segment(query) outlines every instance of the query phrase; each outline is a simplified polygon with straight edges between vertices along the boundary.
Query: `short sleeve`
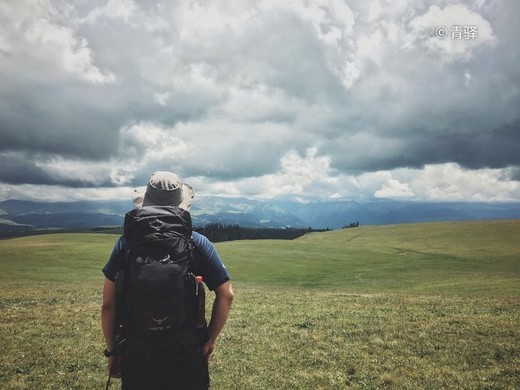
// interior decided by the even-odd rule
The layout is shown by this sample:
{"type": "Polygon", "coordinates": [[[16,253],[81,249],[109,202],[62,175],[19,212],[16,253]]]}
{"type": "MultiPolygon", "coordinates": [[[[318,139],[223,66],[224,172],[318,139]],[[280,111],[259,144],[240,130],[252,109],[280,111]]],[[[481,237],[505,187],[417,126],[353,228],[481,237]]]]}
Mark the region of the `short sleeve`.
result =
{"type": "Polygon", "coordinates": [[[217,288],[217,287],[231,279],[231,276],[213,245],[205,236],[194,231],[192,237],[197,249],[194,256],[199,256],[199,266],[204,282],[211,291],[217,288]]]}
{"type": "Polygon", "coordinates": [[[108,261],[102,270],[106,278],[112,281],[115,281],[115,278],[118,271],[123,269],[123,261],[122,256],[123,248],[125,241],[124,237],[121,236],[116,243],[114,247],[111,255],[108,261]]]}

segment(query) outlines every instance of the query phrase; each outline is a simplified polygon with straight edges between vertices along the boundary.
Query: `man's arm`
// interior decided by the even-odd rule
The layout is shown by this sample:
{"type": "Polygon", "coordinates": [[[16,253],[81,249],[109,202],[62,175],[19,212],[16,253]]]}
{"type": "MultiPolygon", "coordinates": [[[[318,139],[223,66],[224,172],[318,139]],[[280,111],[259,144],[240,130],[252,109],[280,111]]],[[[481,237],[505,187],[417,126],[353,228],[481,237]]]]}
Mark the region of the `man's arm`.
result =
{"type": "Polygon", "coordinates": [[[216,340],[227,320],[231,307],[234,295],[232,286],[230,281],[226,281],[214,290],[215,295],[210,322],[208,327],[209,339],[203,346],[203,352],[208,363],[211,354],[215,348],[216,340]]]}
{"type": "MultiPolygon", "coordinates": [[[[114,333],[116,312],[115,305],[116,290],[115,283],[105,277],[104,283],[101,316],[102,328],[105,340],[107,351],[114,351],[115,347],[114,333]]],[[[118,364],[119,360],[119,356],[110,356],[108,362],[108,366],[109,372],[112,377],[119,377],[120,375],[118,364]]]]}

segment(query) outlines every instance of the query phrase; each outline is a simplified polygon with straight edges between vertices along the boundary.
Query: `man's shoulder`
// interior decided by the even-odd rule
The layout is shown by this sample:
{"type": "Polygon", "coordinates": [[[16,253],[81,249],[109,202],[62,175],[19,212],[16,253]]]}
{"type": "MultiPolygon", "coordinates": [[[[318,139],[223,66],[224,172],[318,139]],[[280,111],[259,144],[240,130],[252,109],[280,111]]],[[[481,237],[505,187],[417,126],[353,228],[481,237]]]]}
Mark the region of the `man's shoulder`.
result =
{"type": "Polygon", "coordinates": [[[126,242],[126,238],[122,235],[122,237],[121,235],[115,245],[117,253],[122,251],[124,246],[126,242]]]}
{"type": "Polygon", "coordinates": [[[195,245],[202,245],[211,244],[211,243],[207,237],[202,234],[195,231],[193,231],[192,234],[192,240],[194,241],[195,245]]]}
{"type": "Polygon", "coordinates": [[[198,253],[199,253],[203,256],[208,258],[213,256],[215,251],[215,249],[213,245],[209,239],[207,237],[200,233],[194,231],[192,234],[192,240],[198,253]]]}

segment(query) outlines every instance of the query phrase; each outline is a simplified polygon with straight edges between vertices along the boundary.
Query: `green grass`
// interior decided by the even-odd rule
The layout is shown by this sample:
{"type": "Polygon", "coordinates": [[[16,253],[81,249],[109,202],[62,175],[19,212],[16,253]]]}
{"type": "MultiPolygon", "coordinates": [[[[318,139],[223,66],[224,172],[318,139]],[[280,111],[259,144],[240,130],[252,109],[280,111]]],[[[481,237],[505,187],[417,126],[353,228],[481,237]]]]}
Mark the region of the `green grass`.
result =
{"type": "Polygon", "coordinates": [[[219,245],[219,251],[224,258],[233,260],[233,274],[237,279],[256,283],[292,287],[314,287],[378,293],[397,292],[437,294],[517,294],[519,288],[520,260],[520,221],[500,221],[496,222],[471,222],[418,224],[365,227],[310,234],[293,241],[259,241],[227,242],[219,245]]]}
{"type": "MultiPolygon", "coordinates": [[[[233,275],[236,296],[232,312],[211,363],[213,389],[374,389],[385,388],[408,389],[520,389],[520,221],[490,222],[438,223],[355,228],[308,235],[293,241],[243,241],[220,243],[216,247],[233,275]]],[[[105,360],[100,353],[104,347],[99,323],[102,277],[100,270],[109,256],[117,235],[93,234],[55,234],[4,240],[0,242],[0,389],[102,389],[106,381],[105,360]]]]}

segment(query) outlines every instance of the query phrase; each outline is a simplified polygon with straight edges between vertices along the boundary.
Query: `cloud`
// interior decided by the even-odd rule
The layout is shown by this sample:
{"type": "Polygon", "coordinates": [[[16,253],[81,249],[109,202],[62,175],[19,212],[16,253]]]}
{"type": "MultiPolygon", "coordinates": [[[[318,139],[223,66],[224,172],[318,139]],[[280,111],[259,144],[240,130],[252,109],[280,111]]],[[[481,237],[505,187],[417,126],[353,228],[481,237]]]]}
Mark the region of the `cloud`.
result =
{"type": "MultiPolygon", "coordinates": [[[[520,182],[502,180],[504,170],[498,169],[488,169],[468,170],[461,168],[458,164],[449,163],[447,164],[431,165],[427,166],[422,170],[414,173],[414,178],[408,182],[417,199],[452,201],[459,201],[463,200],[472,201],[511,201],[519,198],[520,192],[520,182]]],[[[395,176],[399,177],[401,172],[396,172],[395,176]]]]}
{"type": "Polygon", "coordinates": [[[517,17],[520,7],[515,1],[357,1],[323,0],[303,1],[247,0],[227,2],[101,0],[81,2],[43,0],[37,3],[8,1],[0,5],[0,164],[0,188],[4,195],[34,184],[43,188],[106,188],[105,194],[112,194],[111,188],[143,185],[153,170],[170,169],[195,182],[200,192],[269,197],[288,195],[301,197],[348,198],[399,197],[409,199],[517,199],[520,135],[520,73],[517,62],[520,51],[517,17]],[[478,36],[459,39],[457,28],[477,27],[478,36]],[[434,34],[436,26],[446,26],[448,35],[442,39],[434,34]],[[471,190],[459,188],[455,178],[471,190]],[[436,188],[427,187],[430,177],[436,188]],[[488,189],[496,184],[497,195],[488,189]]]}
{"type": "Polygon", "coordinates": [[[28,77],[45,78],[50,75],[63,77],[60,72],[76,77],[88,83],[99,84],[110,83],[115,80],[114,74],[107,70],[101,70],[95,64],[92,52],[86,39],[78,36],[74,25],[67,24],[67,20],[73,12],[71,8],[62,2],[48,3],[36,3],[22,0],[17,2],[8,2],[2,6],[2,27],[0,27],[1,44],[0,49],[4,56],[9,57],[12,61],[1,63],[9,65],[14,63],[24,66],[17,71],[29,71],[38,69],[39,73],[31,72],[28,77]]]}
{"type": "Polygon", "coordinates": [[[425,14],[418,16],[410,22],[411,32],[427,49],[432,51],[439,55],[442,60],[448,62],[460,60],[465,61],[469,60],[476,49],[483,45],[493,44],[496,39],[493,33],[490,23],[486,20],[477,12],[462,4],[454,4],[441,8],[435,5],[431,6],[425,14]]]}
{"type": "Polygon", "coordinates": [[[132,188],[126,187],[111,187],[85,188],[80,191],[75,188],[63,186],[49,185],[40,185],[24,184],[15,186],[0,186],[0,199],[15,199],[36,201],[45,202],[68,202],[88,200],[97,200],[102,201],[118,199],[119,200],[129,199],[129,207],[131,206],[130,199],[132,188]]]}
{"type": "Polygon", "coordinates": [[[204,178],[196,178],[189,182],[204,193],[234,196],[244,195],[265,198],[271,198],[279,196],[289,196],[295,199],[317,199],[321,200],[334,199],[361,199],[365,200],[378,199],[444,201],[516,201],[520,195],[520,182],[509,179],[510,169],[490,169],[468,170],[452,163],[428,165],[421,169],[398,169],[390,171],[379,171],[357,175],[348,175],[335,171],[330,167],[330,157],[319,156],[316,149],[309,149],[303,155],[291,150],[281,159],[278,173],[225,182],[208,183],[204,178]]]}
{"type": "Polygon", "coordinates": [[[399,181],[392,177],[391,172],[382,172],[378,173],[379,179],[381,182],[381,188],[374,193],[375,198],[399,199],[406,198],[413,198],[416,196],[410,188],[408,184],[399,182],[399,181]]]}
{"type": "Polygon", "coordinates": [[[92,23],[96,23],[98,19],[103,17],[115,19],[121,18],[125,21],[129,20],[131,16],[133,16],[137,8],[135,3],[131,0],[109,0],[105,5],[95,8],[83,19],[83,22],[92,23]]]}
{"type": "Polygon", "coordinates": [[[336,180],[330,177],[330,160],[326,157],[317,155],[317,150],[313,148],[307,150],[304,157],[300,156],[296,151],[290,151],[281,158],[280,165],[280,170],[278,174],[265,176],[266,188],[269,188],[269,195],[273,196],[289,194],[305,195],[306,192],[310,192],[312,188],[321,187],[336,180]]]}

